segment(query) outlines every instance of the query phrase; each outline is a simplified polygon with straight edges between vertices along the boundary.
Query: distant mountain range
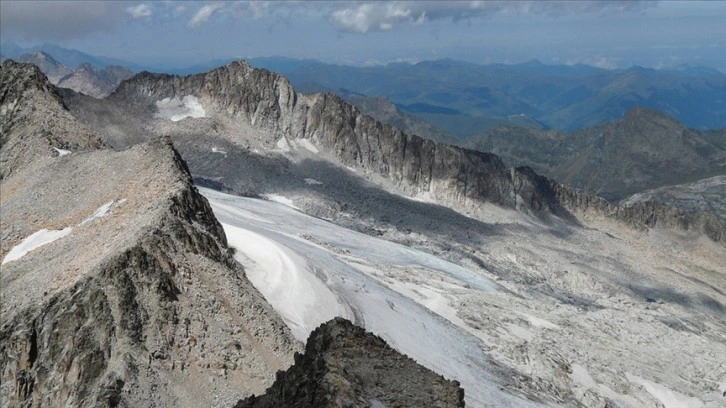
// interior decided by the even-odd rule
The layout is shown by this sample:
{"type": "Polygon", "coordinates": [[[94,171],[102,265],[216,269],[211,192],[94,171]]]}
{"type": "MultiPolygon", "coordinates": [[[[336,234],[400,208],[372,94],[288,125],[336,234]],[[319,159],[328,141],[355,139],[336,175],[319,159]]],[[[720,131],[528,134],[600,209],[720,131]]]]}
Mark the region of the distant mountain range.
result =
{"type": "MultiPolygon", "coordinates": [[[[659,70],[634,66],[627,69],[609,70],[583,65],[546,65],[536,60],[520,64],[499,64],[483,65],[447,59],[415,63],[394,63],[383,66],[362,67],[334,65],[314,60],[302,60],[283,57],[262,57],[248,59],[251,65],[284,74],[301,93],[332,92],[344,97],[355,93],[358,106],[362,107],[362,97],[387,97],[400,112],[425,121],[436,129],[432,133],[448,133],[461,139],[480,134],[495,126],[512,125],[538,129],[576,130],[619,118],[632,107],[645,107],[662,111],[690,128],[705,130],[726,127],[726,74],[712,68],[693,66],[659,70]]],[[[0,52],[4,57],[16,59],[22,55],[44,52],[71,69],[85,63],[100,69],[110,65],[124,66],[134,73],[144,71],[184,75],[204,72],[230,62],[236,58],[224,58],[187,66],[173,66],[169,64],[140,64],[109,57],[97,56],[51,44],[24,48],[12,43],[0,45],[0,52]]],[[[386,111],[374,112],[369,101],[365,112],[375,117],[385,117],[386,111]]]]}
{"type": "Polygon", "coordinates": [[[462,138],[480,133],[493,126],[504,124],[568,131],[596,125],[618,118],[633,107],[646,107],[664,112],[691,128],[703,130],[726,127],[726,75],[715,69],[685,66],[680,69],[660,70],[638,67],[621,70],[608,70],[582,65],[546,65],[536,60],[528,63],[509,65],[499,64],[481,65],[451,60],[424,61],[416,64],[400,63],[370,67],[355,67],[326,64],[318,61],[281,58],[259,58],[250,60],[252,65],[269,69],[287,76],[296,88],[309,93],[323,91],[340,93],[342,89],[371,97],[386,96],[403,111],[420,117],[437,127],[462,138]]]}
{"type": "Polygon", "coordinates": [[[612,201],[617,201],[642,190],[675,184],[693,182],[703,178],[726,173],[726,129],[703,131],[688,129],[675,119],[655,110],[643,108],[635,108],[630,110],[621,118],[600,125],[571,132],[532,129],[510,126],[497,126],[481,135],[470,138],[463,143],[466,147],[498,154],[507,164],[528,165],[536,171],[583,190],[600,195],[612,201]]]}

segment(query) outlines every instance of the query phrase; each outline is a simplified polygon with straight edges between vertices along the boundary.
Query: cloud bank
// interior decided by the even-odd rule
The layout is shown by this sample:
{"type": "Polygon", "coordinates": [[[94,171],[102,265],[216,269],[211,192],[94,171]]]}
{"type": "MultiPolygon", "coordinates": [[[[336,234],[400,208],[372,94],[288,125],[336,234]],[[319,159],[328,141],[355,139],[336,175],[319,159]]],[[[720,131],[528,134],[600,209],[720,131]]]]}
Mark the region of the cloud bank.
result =
{"type": "Polygon", "coordinates": [[[456,21],[480,17],[487,17],[495,14],[510,15],[540,15],[552,17],[581,14],[599,14],[633,12],[654,6],[657,2],[649,1],[526,1],[521,2],[505,1],[397,1],[390,2],[369,1],[370,2],[338,3],[339,7],[330,14],[330,21],[338,30],[363,34],[372,31],[384,31],[405,25],[419,25],[431,20],[448,19],[456,21]]]}

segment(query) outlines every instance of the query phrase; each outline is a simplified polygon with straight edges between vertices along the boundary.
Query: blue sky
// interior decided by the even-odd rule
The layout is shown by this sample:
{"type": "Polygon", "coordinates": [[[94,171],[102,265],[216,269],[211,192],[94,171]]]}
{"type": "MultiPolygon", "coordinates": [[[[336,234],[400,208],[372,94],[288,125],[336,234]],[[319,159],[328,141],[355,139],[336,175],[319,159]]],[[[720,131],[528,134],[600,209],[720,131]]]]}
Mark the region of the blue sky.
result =
{"type": "Polygon", "coordinates": [[[636,65],[660,68],[685,64],[709,66],[726,71],[726,1],[597,1],[536,1],[524,2],[502,1],[395,1],[391,2],[295,1],[248,2],[216,1],[145,1],[62,2],[1,1],[0,6],[0,37],[25,47],[48,42],[94,54],[113,57],[144,64],[160,64],[182,67],[220,58],[238,57],[281,56],[318,59],[327,62],[359,65],[450,58],[478,63],[517,63],[537,59],[549,64],[583,63],[608,68],[636,65]]]}

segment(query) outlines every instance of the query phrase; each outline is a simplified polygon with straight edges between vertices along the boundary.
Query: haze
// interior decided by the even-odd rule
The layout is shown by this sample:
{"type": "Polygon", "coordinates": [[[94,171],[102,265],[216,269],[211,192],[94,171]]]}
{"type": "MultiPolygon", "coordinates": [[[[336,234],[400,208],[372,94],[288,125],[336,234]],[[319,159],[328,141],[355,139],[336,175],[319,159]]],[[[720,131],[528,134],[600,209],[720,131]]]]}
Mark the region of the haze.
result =
{"type": "Polygon", "coordinates": [[[133,63],[172,67],[182,67],[220,59],[272,56],[315,59],[338,64],[368,65],[450,58],[478,63],[517,63],[537,59],[547,64],[586,64],[606,68],[624,68],[634,65],[662,68],[686,65],[707,66],[726,71],[726,2],[668,1],[623,2],[619,1],[585,2],[414,1],[398,2],[160,2],[66,2],[3,1],[0,5],[0,33],[5,44],[14,43],[23,47],[51,43],[97,55],[119,58],[133,63]]]}

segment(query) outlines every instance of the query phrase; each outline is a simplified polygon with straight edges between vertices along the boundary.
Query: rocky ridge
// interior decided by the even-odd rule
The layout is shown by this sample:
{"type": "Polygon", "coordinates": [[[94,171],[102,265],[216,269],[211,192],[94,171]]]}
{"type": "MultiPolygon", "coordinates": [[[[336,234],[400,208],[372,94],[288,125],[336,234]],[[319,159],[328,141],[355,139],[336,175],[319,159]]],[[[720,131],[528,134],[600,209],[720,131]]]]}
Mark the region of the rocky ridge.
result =
{"type": "Polygon", "coordinates": [[[108,146],[94,131],[76,120],[63,103],[62,99],[56,88],[48,82],[45,75],[34,65],[17,63],[7,59],[2,66],[2,73],[0,80],[0,179],[7,177],[23,166],[41,157],[57,156],[68,152],[87,151],[108,146]]]}
{"type": "Polygon", "coordinates": [[[380,338],[371,334],[342,318],[335,318],[319,327],[310,334],[304,354],[295,354],[295,364],[284,372],[278,373],[274,384],[262,396],[252,396],[237,403],[234,408],[297,407],[379,407],[383,406],[402,407],[464,407],[464,391],[456,381],[449,381],[395,351],[380,338]]]}
{"type": "MultiPolygon", "coordinates": [[[[112,109],[120,111],[122,105],[139,117],[151,118],[156,110],[155,103],[165,98],[182,98],[193,94],[210,111],[232,118],[244,128],[230,141],[241,145],[246,135],[253,134],[261,145],[272,147],[276,144],[307,140],[330,154],[342,165],[362,170],[370,179],[382,181],[399,192],[412,197],[424,195],[466,212],[476,212],[484,201],[541,214],[552,213],[566,217],[571,213],[580,214],[593,213],[621,221],[639,228],[658,226],[702,229],[713,239],[720,240],[725,234],[726,224],[717,217],[673,209],[657,204],[635,204],[629,207],[612,205],[595,196],[578,191],[536,174],[527,167],[508,168],[498,156],[430,141],[383,124],[365,115],[339,97],[331,94],[304,95],[296,93],[286,78],[262,69],[254,69],[241,60],[203,74],[183,77],[160,74],[143,73],[123,82],[107,100],[112,109]]],[[[114,136],[107,134],[107,140],[114,145],[114,136]]]]}
{"type": "Polygon", "coordinates": [[[299,349],[283,322],[246,278],[227,246],[225,235],[206,201],[196,190],[185,163],[167,138],[117,152],[83,140],[99,141],[99,137],[76,122],[59,101],[56,90],[36,67],[6,61],[2,68],[3,138],[17,143],[2,143],[4,177],[0,183],[2,215],[2,272],[0,276],[0,406],[228,406],[240,398],[265,389],[273,380],[273,372],[291,365],[293,352],[299,349]],[[62,155],[52,152],[47,143],[76,143],[77,150],[62,155]],[[57,120],[36,123],[39,112],[57,120]],[[39,125],[46,133],[31,132],[39,125]]]}

